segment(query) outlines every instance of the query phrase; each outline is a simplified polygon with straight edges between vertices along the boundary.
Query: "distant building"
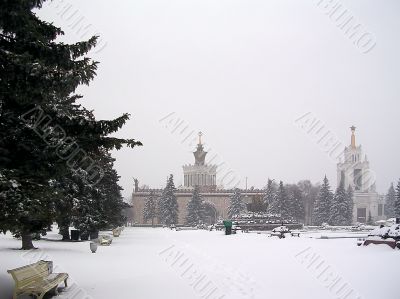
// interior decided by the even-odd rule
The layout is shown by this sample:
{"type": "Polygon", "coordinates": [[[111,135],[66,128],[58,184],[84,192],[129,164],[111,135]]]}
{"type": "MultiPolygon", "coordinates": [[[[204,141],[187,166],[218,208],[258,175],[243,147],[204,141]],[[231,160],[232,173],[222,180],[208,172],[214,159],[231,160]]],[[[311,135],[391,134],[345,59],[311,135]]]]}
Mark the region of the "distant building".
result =
{"type": "Polygon", "coordinates": [[[195,152],[193,152],[195,159],[195,165],[183,165],[184,179],[184,188],[192,188],[198,186],[203,191],[207,191],[211,192],[216,190],[216,179],[217,165],[207,165],[205,162],[205,158],[207,154],[204,150],[203,145],[201,139],[202,134],[200,131],[199,136],[199,142],[197,148],[195,152]]]}
{"type": "MultiPolygon", "coordinates": [[[[363,154],[361,145],[356,146],[355,133],[355,129],[354,125],[351,129],[351,142],[349,146],[345,147],[344,154],[344,160],[337,164],[337,183],[343,182],[346,189],[351,186],[354,192],[353,199],[354,204],[353,215],[353,222],[365,223],[369,220],[374,221],[386,219],[384,214],[385,206],[385,198],[377,193],[375,187],[375,177],[374,173],[370,168],[368,159],[363,154]]],[[[187,213],[187,203],[191,198],[194,187],[198,187],[203,198],[206,203],[207,223],[214,223],[220,218],[225,220],[228,216],[228,209],[230,202],[230,197],[233,193],[233,189],[217,189],[217,166],[206,164],[205,159],[207,152],[205,152],[201,139],[201,133],[199,133],[199,141],[195,152],[193,152],[195,160],[193,164],[183,165],[183,185],[177,188],[176,194],[179,210],[179,215],[178,224],[183,224],[187,213]]],[[[143,210],[145,202],[151,191],[157,196],[161,196],[163,189],[139,188],[139,183],[135,179],[135,187],[132,196],[132,207],[130,220],[138,224],[145,224],[143,217],[143,210]]],[[[251,203],[258,202],[264,197],[264,190],[256,189],[249,190],[241,190],[243,195],[244,200],[248,207],[251,203]]],[[[313,203],[305,200],[305,217],[304,222],[307,226],[312,224],[312,219],[313,203]]]]}
{"type": "MultiPolygon", "coordinates": [[[[217,189],[217,165],[209,165],[205,163],[205,158],[207,154],[204,149],[201,139],[202,135],[200,131],[199,136],[199,141],[195,152],[193,152],[195,159],[194,164],[183,165],[183,174],[184,182],[183,186],[178,188],[175,194],[177,198],[179,210],[178,224],[183,224],[187,213],[187,202],[191,199],[193,190],[196,185],[199,189],[202,197],[206,204],[207,223],[211,224],[214,223],[220,218],[225,220],[228,216],[228,209],[230,202],[230,197],[233,193],[233,189],[217,189]]],[[[140,189],[136,180],[135,187],[132,196],[132,222],[139,224],[144,224],[143,215],[143,210],[146,199],[152,190],[159,197],[162,193],[163,189],[140,189]]],[[[263,195],[263,190],[253,189],[251,190],[242,190],[243,198],[245,203],[249,204],[254,201],[262,199],[263,195]]]]}
{"type": "Polygon", "coordinates": [[[350,185],[354,192],[353,199],[354,204],[353,215],[353,222],[365,223],[369,221],[369,220],[374,221],[385,219],[384,210],[385,200],[384,196],[380,195],[376,192],[375,178],[375,173],[371,170],[367,156],[363,156],[362,148],[361,145],[356,146],[355,127],[351,126],[351,142],[349,146],[345,147],[344,154],[344,160],[337,164],[337,184],[343,183],[346,189],[347,189],[350,185]]]}

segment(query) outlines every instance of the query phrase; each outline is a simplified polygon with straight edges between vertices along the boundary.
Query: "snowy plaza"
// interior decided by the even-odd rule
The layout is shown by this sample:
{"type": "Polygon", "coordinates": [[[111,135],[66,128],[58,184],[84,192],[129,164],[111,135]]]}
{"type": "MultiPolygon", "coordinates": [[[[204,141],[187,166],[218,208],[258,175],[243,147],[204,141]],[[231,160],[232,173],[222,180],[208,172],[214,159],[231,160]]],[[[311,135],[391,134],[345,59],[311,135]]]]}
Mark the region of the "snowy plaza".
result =
{"type": "Polygon", "coordinates": [[[361,232],[334,232],[324,231],[304,232],[298,237],[288,237],[284,239],[268,237],[266,233],[238,233],[234,235],[225,236],[223,231],[208,231],[204,230],[178,231],[162,228],[133,228],[129,227],[124,230],[119,238],[115,238],[110,246],[101,246],[94,255],[89,251],[89,242],[61,242],[49,240],[59,238],[56,233],[48,234],[48,240],[36,241],[37,250],[28,251],[10,250],[19,248],[20,243],[9,234],[0,236],[0,286],[0,299],[11,299],[14,282],[5,270],[35,262],[41,259],[54,261],[54,272],[67,272],[70,276],[69,287],[60,291],[58,298],[90,298],[101,299],[114,298],[129,299],[162,298],[166,299],[217,298],[272,298],[289,299],[293,298],[326,299],[332,298],[398,299],[398,286],[394,283],[400,274],[400,262],[399,251],[383,245],[356,246],[357,236],[366,235],[361,232]]]}
{"type": "Polygon", "coordinates": [[[0,299],[400,299],[400,141],[399,60],[400,1],[371,1],[319,0],[314,1],[232,0],[84,0],[5,0],[0,2],[0,299]]]}

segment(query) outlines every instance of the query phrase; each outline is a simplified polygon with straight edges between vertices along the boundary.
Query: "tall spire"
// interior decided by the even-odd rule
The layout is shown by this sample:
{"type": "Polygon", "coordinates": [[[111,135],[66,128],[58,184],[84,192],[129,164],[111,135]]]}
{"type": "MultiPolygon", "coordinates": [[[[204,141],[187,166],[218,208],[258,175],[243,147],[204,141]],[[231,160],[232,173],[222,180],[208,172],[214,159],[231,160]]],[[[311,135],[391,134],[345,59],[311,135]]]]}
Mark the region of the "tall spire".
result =
{"type": "Polygon", "coordinates": [[[198,143],[196,151],[193,153],[195,157],[195,165],[205,165],[205,157],[207,153],[208,152],[205,152],[203,147],[201,138],[203,134],[204,133],[200,132],[198,133],[199,139],[199,143],[198,143]]]}
{"type": "Polygon", "coordinates": [[[352,133],[351,138],[351,146],[354,150],[356,147],[355,136],[355,132],[356,128],[354,125],[350,127],[352,133]]]}

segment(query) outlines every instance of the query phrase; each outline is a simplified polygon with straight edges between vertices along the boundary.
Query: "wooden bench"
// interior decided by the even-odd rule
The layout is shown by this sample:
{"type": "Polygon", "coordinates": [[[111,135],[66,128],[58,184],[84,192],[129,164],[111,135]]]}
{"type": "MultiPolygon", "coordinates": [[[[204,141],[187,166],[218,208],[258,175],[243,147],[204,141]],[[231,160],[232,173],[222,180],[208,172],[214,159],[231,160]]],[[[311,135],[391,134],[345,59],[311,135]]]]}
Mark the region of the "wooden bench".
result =
{"type": "Polygon", "coordinates": [[[34,295],[37,299],[42,299],[46,293],[50,290],[54,289],[55,293],[58,294],[57,286],[61,283],[64,282],[66,288],[67,286],[68,273],[52,273],[52,269],[51,262],[44,261],[40,261],[29,265],[6,271],[11,274],[15,282],[15,287],[13,295],[13,299],[17,299],[18,295],[27,294],[34,295]]]}
{"type": "Polygon", "coordinates": [[[291,236],[293,237],[297,236],[295,237],[298,237],[300,236],[300,232],[291,232],[291,236]]]}
{"type": "Polygon", "coordinates": [[[367,246],[367,245],[371,244],[375,244],[377,245],[381,244],[385,244],[389,246],[393,249],[395,249],[397,245],[395,240],[392,239],[388,240],[383,239],[379,240],[373,239],[368,239],[368,238],[364,241],[363,245],[367,246]]]}

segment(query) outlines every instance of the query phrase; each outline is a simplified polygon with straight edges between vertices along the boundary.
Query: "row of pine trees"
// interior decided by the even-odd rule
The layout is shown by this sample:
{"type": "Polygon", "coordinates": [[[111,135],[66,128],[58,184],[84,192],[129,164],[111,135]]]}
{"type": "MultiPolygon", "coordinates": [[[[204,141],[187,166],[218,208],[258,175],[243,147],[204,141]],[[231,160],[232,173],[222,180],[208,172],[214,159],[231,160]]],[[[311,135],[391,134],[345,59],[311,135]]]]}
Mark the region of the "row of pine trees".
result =
{"type": "MultiPolygon", "coordinates": [[[[304,224],[305,212],[305,200],[313,203],[312,217],[314,225],[321,225],[325,223],[331,225],[342,226],[351,225],[353,221],[353,191],[351,187],[345,188],[343,184],[339,185],[334,193],[332,191],[329,182],[325,175],[322,185],[313,185],[308,181],[302,181],[297,184],[284,184],[281,180],[278,185],[273,179],[268,179],[267,185],[264,189],[264,194],[260,201],[253,202],[246,206],[241,190],[236,187],[230,197],[230,204],[228,208],[228,217],[233,218],[238,216],[245,211],[247,208],[253,212],[265,212],[269,214],[279,215],[283,221],[294,220],[304,224]]],[[[169,225],[178,223],[179,208],[175,194],[176,189],[174,183],[172,174],[167,180],[167,184],[162,193],[159,197],[155,195],[154,191],[151,191],[145,203],[143,214],[144,221],[151,221],[154,225],[154,220],[158,219],[159,223],[169,225]]],[[[187,204],[187,215],[185,221],[186,224],[193,225],[204,223],[206,215],[205,210],[207,205],[202,198],[198,188],[195,186],[191,198],[187,204]]],[[[386,203],[385,212],[388,217],[400,217],[400,179],[395,191],[395,189],[392,183],[386,196],[386,203]]]]}
{"type": "Polygon", "coordinates": [[[318,195],[314,204],[313,219],[313,225],[320,225],[326,223],[332,225],[349,225],[352,223],[353,213],[353,191],[350,186],[346,191],[342,182],[338,187],[335,193],[332,192],[327,177],[325,176],[321,187],[318,195]]]}

